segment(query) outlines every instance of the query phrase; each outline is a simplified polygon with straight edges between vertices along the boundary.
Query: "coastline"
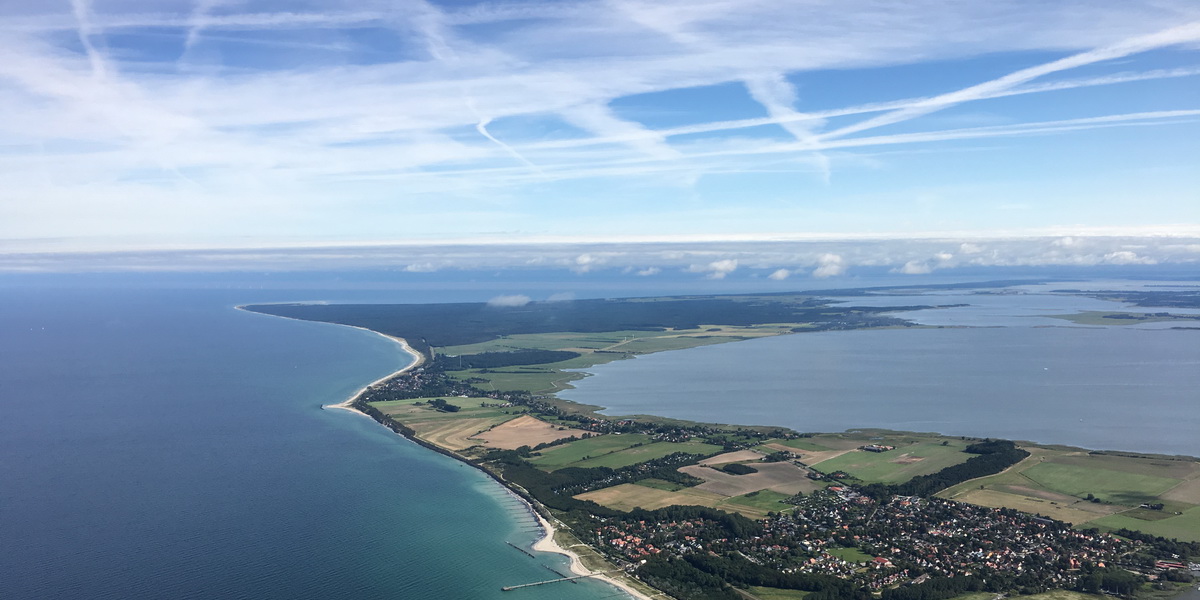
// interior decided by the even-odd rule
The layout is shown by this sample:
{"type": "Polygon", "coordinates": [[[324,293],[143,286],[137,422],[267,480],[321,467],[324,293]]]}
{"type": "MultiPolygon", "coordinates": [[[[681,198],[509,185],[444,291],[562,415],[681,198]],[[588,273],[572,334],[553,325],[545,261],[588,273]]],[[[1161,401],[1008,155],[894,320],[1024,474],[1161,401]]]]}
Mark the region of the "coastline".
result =
{"type": "MultiPolygon", "coordinates": [[[[532,549],[539,552],[555,553],[567,556],[570,560],[570,570],[573,575],[586,576],[590,578],[602,581],[621,590],[630,596],[639,600],[653,600],[651,597],[623,582],[606,574],[594,572],[584,566],[579,555],[564,548],[554,539],[555,527],[538,511],[532,510],[545,533],[543,537],[532,545],[532,549]]],[[[528,504],[528,500],[520,498],[524,501],[528,504]]]]}
{"type": "Polygon", "coordinates": [[[411,347],[405,339],[385,334],[361,327],[345,325],[345,326],[379,335],[400,345],[402,350],[413,357],[413,361],[409,364],[364,386],[352,394],[346,400],[335,404],[323,405],[322,409],[337,409],[350,411],[364,416],[371,417],[352,406],[364,393],[372,387],[417,368],[425,363],[425,356],[411,347]]]}
{"type": "MultiPolygon", "coordinates": [[[[586,575],[593,579],[602,581],[638,600],[653,600],[653,598],[617,579],[605,574],[595,574],[584,565],[579,555],[560,546],[554,539],[556,529],[548,519],[540,512],[531,499],[513,488],[495,474],[479,467],[455,453],[433,446],[402,431],[392,430],[398,435],[441,454],[457,459],[482,472],[510,492],[528,506],[529,510],[536,518],[544,533],[543,537],[530,546],[534,551],[559,554],[569,557],[570,563],[570,570],[573,575],[586,575]]],[[[320,406],[324,410],[345,410],[379,422],[372,416],[360,410],[354,406],[358,399],[370,388],[421,366],[426,360],[425,356],[411,347],[405,339],[358,326],[337,324],[337,325],[362,330],[385,338],[400,345],[402,350],[414,358],[412,362],[397,370],[361,387],[342,402],[320,406]]],[[[285,319],[300,320],[276,315],[266,315],[285,319]]],[[[247,312],[242,306],[236,306],[235,309],[247,312]]]]}
{"type": "MultiPolygon", "coordinates": [[[[323,406],[322,408],[337,408],[353,411],[373,419],[413,442],[466,463],[480,470],[520,498],[533,514],[543,532],[542,536],[529,547],[534,551],[555,553],[568,557],[570,570],[572,575],[601,580],[632,598],[640,600],[651,600],[660,595],[636,588],[636,579],[625,579],[626,574],[618,571],[592,571],[585,566],[580,555],[564,547],[554,538],[557,530],[554,525],[556,521],[551,513],[519,485],[506,481],[501,474],[482,467],[454,451],[440,447],[416,437],[415,432],[403,424],[391,420],[369,405],[355,406],[367,390],[383,382],[411,371],[424,363],[425,357],[413,349],[405,339],[391,336],[362,327],[343,325],[361,329],[383,336],[401,345],[402,349],[414,357],[414,362],[361,388],[343,402],[323,406]]],[[[1090,454],[1108,454],[1141,458],[1152,457],[1142,453],[1113,451],[1100,451],[1056,445],[1052,446],[1086,452],[1090,454]]],[[[1171,460],[1196,458],[1180,455],[1156,455],[1171,460]]],[[[566,546],[573,549],[577,545],[569,536],[563,538],[566,546]]],[[[859,431],[872,428],[855,428],[847,431],[859,431]]],[[[1052,445],[1034,443],[1033,446],[1048,446],[1052,445]]]]}
{"type": "MultiPolygon", "coordinates": [[[[544,533],[543,537],[531,546],[532,550],[539,552],[553,553],[567,556],[570,561],[570,570],[573,575],[588,576],[592,579],[599,580],[619,589],[637,600],[652,600],[652,598],[629,585],[605,574],[595,573],[584,566],[579,555],[560,546],[554,538],[556,529],[528,498],[514,490],[501,479],[494,474],[482,469],[454,453],[438,448],[430,448],[440,453],[457,459],[479,470],[507,489],[514,492],[514,496],[527,505],[530,511],[536,518],[544,533]]],[[[417,368],[425,362],[425,356],[411,347],[405,339],[361,327],[343,325],[372,333],[388,339],[400,345],[403,351],[413,356],[413,362],[394,372],[378,379],[362,387],[345,400],[335,404],[323,405],[322,409],[335,409],[349,411],[376,420],[372,416],[358,409],[354,405],[361,396],[372,387],[417,368]]],[[[402,432],[396,431],[397,434],[428,448],[429,445],[402,432]]]]}

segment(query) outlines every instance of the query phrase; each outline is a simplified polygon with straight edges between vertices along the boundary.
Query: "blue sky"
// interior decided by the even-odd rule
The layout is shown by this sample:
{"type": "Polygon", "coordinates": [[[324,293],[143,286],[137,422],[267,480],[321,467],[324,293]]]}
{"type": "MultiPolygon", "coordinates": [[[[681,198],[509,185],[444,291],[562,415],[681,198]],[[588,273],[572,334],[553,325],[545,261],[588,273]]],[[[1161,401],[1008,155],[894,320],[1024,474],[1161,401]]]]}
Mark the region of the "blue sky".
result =
{"type": "MultiPolygon", "coordinates": [[[[1194,0],[914,2],[700,0],[508,2],[149,0],[66,0],[0,5],[0,242],[0,253],[474,242],[893,239],[1064,239],[1068,236],[1200,237],[1200,7],[1194,0]]],[[[816,250],[806,268],[821,269],[816,250]]]]}

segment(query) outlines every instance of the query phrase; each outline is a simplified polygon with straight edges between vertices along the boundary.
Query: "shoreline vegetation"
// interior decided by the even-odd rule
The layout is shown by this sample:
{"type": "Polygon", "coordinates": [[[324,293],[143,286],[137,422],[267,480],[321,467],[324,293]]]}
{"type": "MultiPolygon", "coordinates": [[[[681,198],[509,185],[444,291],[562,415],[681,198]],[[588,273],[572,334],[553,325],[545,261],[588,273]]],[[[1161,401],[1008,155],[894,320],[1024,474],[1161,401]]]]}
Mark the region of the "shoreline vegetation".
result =
{"type": "MultiPolygon", "coordinates": [[[[742,597],[790,597],[786,589],[833,590],[828,598],[868,599],[826,580],[783,581],[766,575],[733,575],[726,567],[660,554],[662,548],[639,546],[632,554],[621,540],[642,539],[608,524],[589,534],[587,530],[620,515],[643,515],[641,523],[670,519],[670,524],[739,518],[765,521],[730,522],[735,531],[750,523],[775,524],[813,502],[873,503],[875,512],[892,510],[886,498],[923,498],[934,507],[947,500],[1032,514],[1030,523],[1087,524],[1144,540],[1152,549],[1179,524],[1183,538],[1200,542],[1200,463],[1196,459],[869,429],[833,434],[800,433],[781,428],[693,423],[644,415],[613,417],[552,395],[579,373],[564,376],[563,369],[577,369],[641,354],[806,331],[913,326],[883,313],[914,308],[832,307],[806,294],[767,298],[761,296],[642,299],[582,307],[592,325],[580,327],[580,313],[549,307],[558,324],[574,329],[522,331],[530,323],[481,305],[455,305],[449,310],[402,304],[394,313],[371,306],[268,305],[237,308],[271,315],[349,325],[387,337],[415,358],[412,363],[361,388],[346,400],[326,407],[360,412],[420,445],[477,467],[526,502],[546,533],[532,548],[570,556],[572,574],[599,578],[642,600],[663,593],[682,598],[724,598],[735,582],[742,597]],[[457,318],[478,331],[422,320],[423,331],[382,324],[434,311],[442,318],[457,318]],[[647,320],[646,305],[686,316],[665,328],[647,320]],[[717,574],[704,591],[677,586],[717,574]],[[729,319],[692,320],[733,309],[729,319]],[[626,535],[606,541],[605,527],[626,535]],[[639,323],[627,322],[630,304],[639,323]],[[778,319],[803,315],[810,320],[778,319]],[[688,299],[706,306],[686,306],[688,299]]],[[[1123,576],[1108,581],[1103,561],[1095,585],[1068,577],[1077,590],[1132,594],[1123,576]]],[[[975,590],[959,580],[949,595],[923,596],[914,600],[942,600],[975,590]]],[[[1200,556],[1200,547],[1163,541],[1162,547],[1200,556]]],[[[880,587],[884,600],[902,600],[891,579],[880,587]]],[[[872,557],[858,549],[824,556],[872,557]]],[[[927,575],[907,584],[925,586],[927,575]]],[[[875,581],[858,570],[855,579],[875,581]]]]}

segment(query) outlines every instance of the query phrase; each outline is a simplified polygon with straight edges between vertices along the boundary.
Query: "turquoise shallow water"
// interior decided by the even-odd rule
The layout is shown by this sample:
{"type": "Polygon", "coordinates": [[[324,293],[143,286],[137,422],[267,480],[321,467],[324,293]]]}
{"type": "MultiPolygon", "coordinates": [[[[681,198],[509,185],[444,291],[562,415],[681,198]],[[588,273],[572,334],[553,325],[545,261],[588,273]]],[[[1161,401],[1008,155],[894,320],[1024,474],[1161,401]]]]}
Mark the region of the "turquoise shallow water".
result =
{"type": "MultiPolygon", "coordinates": [[[[233,310],[239,302],[314,298],[300,292],[271,292],[96,288],[42,289],[15,288],[0,295],[0,540],[0,598],[109,598],[501,598],[500,586],[552,578],[547,566],[565,569],[563,557],[543,554],[534,560],[505,544],[530,545],[537,533],[530,515],[499,486],[474,469],[414,445],[357,414],[320,409],[409,360],[394,344],[370,333],[337,326],[283,320],[233,310]]],[[[525,589],[521,598],[603,598],[617,592],[599,581],[525,589]]]]}

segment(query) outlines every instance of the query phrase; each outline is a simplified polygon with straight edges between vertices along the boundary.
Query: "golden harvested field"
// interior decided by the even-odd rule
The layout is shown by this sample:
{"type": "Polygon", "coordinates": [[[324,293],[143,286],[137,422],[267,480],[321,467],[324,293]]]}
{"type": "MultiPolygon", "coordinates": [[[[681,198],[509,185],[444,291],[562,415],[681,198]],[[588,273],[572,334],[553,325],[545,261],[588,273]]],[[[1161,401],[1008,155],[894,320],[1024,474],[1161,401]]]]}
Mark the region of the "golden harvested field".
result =
{"type": "Polygon", "coordinates": [[[470,439],[481,432],[512,418],[508,416],[498,417],[467,418],[448,420],[418,422],[410,425],[418,437],[436,445],[456,451],[466,449],[481,442],[470,439]]]}
{"type": "Polygon", "coordinates": [[[504,449],[515,449],[525,445],[532,447],[542,443],[546,443],[573,436],[580,437],[587,432],[583,430],[562,428],[528,415],[523,415],[516,418],[500,424],[485,432],[481,433],[476,437],[484,442],[487,446],[504,449]]]}
{"type": "Polygon", "coordinates": [[[750,461],[758,461],[763,458],[763,454],[750,450],[741,450],[739,451],[729,452],[721,454],[703,460],[698,464],[705,465],[718,465],[737,462],[750,461]]]}
{"type": "Polygon", "coordinates": [[[583,500],[591,500],[608,507],[626,511],[639,507],[650,510],[673,505],[695,505],[711,507],[724,500],[725,496],[696,490],[695,488],[687,488],[674,492],[632,484],[622,484],[578,495],[576,498],[583,500]]]}
{"type": "Polygon", "coordinates": [[[1200,505],[1200,477],[1186,481],[1172,489],[1162,495],[1162,499],[1192,504],[1200,505]]]}

